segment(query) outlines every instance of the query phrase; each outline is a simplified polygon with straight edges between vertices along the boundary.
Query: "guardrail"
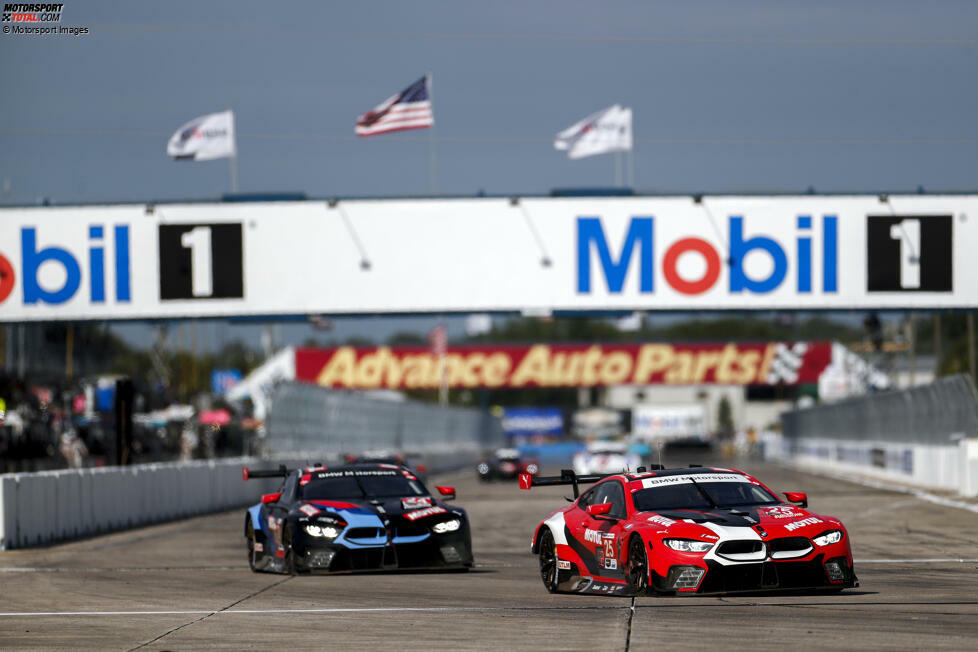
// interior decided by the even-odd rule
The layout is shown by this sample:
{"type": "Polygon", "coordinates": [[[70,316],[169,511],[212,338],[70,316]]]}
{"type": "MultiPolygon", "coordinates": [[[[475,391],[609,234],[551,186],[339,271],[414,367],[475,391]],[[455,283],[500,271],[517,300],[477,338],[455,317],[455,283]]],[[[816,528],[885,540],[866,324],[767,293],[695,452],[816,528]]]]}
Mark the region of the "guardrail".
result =
{"type": "Polygon", "coordinates": [[[805,466],[855,472],[877,477],[896,480],[925,487],[956,491],[966,496],[978,496],[978,392],[969,376],[959,375],[940,379],[931,384],[904,390],[864,396],[782,414],[783,450],[779,454],[805,466]]]}

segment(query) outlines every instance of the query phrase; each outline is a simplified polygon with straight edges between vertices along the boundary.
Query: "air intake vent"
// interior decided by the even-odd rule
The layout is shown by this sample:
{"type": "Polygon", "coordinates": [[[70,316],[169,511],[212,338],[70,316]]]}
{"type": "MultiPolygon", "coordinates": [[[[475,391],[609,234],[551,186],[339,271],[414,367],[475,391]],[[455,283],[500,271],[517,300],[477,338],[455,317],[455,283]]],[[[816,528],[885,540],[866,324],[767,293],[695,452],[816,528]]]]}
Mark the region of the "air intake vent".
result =
{"type": "Polygon", "coordinates": [[[736,561],[760,561],[766,558],[767,553],[763,542],[756,540],[735,540],[731,541],[726,541],[720,544],[717,550],[717,555],[729,560],[736,561]]]}

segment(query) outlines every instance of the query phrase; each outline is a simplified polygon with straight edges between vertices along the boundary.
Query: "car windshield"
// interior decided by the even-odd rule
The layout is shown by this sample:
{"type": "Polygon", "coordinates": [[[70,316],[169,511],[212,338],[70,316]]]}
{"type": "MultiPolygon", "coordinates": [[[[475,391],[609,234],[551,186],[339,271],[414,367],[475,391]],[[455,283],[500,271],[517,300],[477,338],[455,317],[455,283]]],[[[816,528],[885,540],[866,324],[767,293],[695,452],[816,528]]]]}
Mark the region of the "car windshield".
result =
{"type": "Polygon", "coordinates": [[[695,509],[709,509],[713,507],[703,492],[719,507],[735,507],[780,504],[778,499],[762,487],[749,482],[739,481],[726,481],[712,482],[698,477],[694,483],[684,478],[677,478],[674,483],[640,489],[633,493],[633,501],[638,511],[653,511],[695,509]]]}
{"type": "Polygon", "coordinates": [[[304,500],[327,499],[355,499],[401,497],[428,495],[427,489],[417,480],[409,479],[400,471],[381,469],[376,470],[344,471],[314,473],[307,483],[300,486],[299,497],[304,500]]]}

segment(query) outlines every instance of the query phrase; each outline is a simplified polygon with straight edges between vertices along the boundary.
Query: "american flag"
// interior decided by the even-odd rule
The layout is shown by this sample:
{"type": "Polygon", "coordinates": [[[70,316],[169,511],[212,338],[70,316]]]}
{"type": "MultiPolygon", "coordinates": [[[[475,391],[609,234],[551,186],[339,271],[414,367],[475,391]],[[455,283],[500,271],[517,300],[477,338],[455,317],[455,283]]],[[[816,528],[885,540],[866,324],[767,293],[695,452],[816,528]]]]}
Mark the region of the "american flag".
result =
{"type": "Polygon", "coordinates": [[[366,113],[358,117],[354,132],[359,136],[369,136],[396,131],[429,128],[435,125],[430,97],[430,75],[426,75],[403,91],[389,98],[366,113]]]}

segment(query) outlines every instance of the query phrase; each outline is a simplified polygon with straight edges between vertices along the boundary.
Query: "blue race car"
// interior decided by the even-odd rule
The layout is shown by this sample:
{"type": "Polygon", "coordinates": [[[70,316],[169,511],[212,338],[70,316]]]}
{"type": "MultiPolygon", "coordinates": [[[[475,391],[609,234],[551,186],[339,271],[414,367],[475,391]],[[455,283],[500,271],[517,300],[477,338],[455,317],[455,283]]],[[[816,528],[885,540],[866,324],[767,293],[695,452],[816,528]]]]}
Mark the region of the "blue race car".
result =
{"type": "Polygon", "coordinates": [[[469,521],[465,510],[447,505],[456,495],[453,487],[437,486],[441,499],[435,499],[410,468],[394,464],[374,463],[329,467],[321,466],[290,470],[283,467],[273,471],[243,471],[243,478],[283,477],[283,482],[278,492],[262,495],[261,502],[248,509],[244,527],[250,568],[255,572],[304,573],[326,573],[412,569],[470,569],[473,562],[469,521]]]}

